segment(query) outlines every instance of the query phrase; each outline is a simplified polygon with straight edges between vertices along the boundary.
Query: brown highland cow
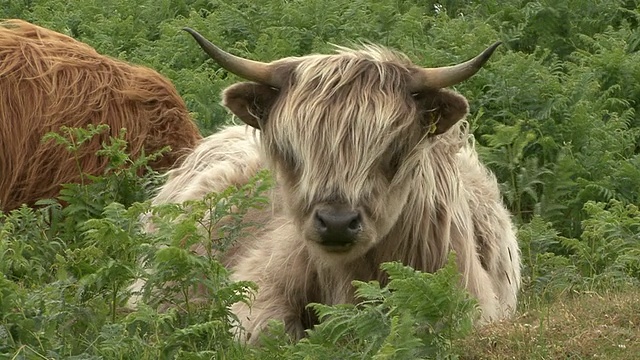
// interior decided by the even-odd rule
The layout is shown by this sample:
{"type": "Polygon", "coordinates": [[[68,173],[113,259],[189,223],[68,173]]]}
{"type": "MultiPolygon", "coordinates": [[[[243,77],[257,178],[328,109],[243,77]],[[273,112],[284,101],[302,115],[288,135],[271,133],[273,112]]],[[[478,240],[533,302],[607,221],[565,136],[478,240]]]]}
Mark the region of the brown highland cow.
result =
{"type": "Polygon", "coordinates": [[[255,134],[244,127],[230,127],[204,140],[170,176],[153,202],[166,203],[201,198],[204,194],[244,183],[260,169],[269,168],[278,182],[270,194],[272,205],[250,217],[267,220],[264,228],[240,239],[224,259],[236,280],[253,280],[259,288],[252,304],[238,303],[231,308],[240,321],[241,338],[254,343],[271,318],[284,321],[287,332],[298,339],[315,320],[306,307],[310,303],[338,304],[356,302],[352,281],[387,280],[379,264],[396,260],[421,271],[433,272],[444,266],[451,251],[455,251],[463,286],[478,299],[481,312],[480,323],[507,318],[514,313],[521,280],[520,254],[510,215],[502,201],[495,176],[480,162],[464,119],[469,107],[465,97],[447,88],[473,76],[491,56],[498,44],[494,44],[475,58],[458,65],[440,68],[424,68],[414,65],[403,55],[375,45],[353,50],[342,48],[335,54],[285,58],[267,64],[245,59],[224,52],[191,29],[187,29],[214,60],[231,72],[251,81],[234,84],[224,91],[223,103],[240,119],[255,129],[255,134]]]}
{"type": "Polygon", "coordinates": [[[81,171],[95,175],[101,174],[109,161],[95,155],[102,142],[118,134],[121,128],[127,128],[128,151],[136,158],[143,149],[147,155],[169,145],[172,150],[151,164],[154,169],[165,169],[173,166],[181,155],[199,142],[201,135],[193,122],[183,101],[172,84],[165,78],[152,69],[132,65],[97,53],[93,48],[70,37],[20,20],[7,20],[0,23],[0,209],[7,211],[18,207],[24,203],[31,205],[37,200],[57,196],[62,183],[77,182],[80,178],[77,164],[71,154],[51,141],[41,142],[42,136],[63,126],[83,128],[90,124],[109,124],[111,132],[97,137],[82,146],[79,156],[81,171]]]}

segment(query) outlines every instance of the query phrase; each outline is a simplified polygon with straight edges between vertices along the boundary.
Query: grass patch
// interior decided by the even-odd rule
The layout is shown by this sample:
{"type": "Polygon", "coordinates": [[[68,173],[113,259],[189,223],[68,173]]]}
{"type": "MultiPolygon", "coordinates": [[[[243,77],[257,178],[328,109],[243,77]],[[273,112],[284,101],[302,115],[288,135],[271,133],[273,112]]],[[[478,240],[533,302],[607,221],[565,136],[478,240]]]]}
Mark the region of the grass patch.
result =
{"type": "Polygon", "coordinates": [[[544,305],[526,310],[513,321],[497,323],[478,330],[471,336],[459,342],[461,358],[468,360],[491,359],[622,359],[637,359],[640,352],[640,288],[634,287],[621,292],[596,293],[590,292],[567,296],[549,305],[544,305]]]}

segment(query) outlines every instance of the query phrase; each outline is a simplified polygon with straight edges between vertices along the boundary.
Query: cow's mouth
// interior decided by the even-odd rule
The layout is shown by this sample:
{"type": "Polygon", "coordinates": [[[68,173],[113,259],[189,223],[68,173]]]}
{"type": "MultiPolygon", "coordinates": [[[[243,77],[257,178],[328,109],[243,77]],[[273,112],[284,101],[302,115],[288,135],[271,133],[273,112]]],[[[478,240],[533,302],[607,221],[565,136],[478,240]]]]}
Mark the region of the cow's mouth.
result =
{"type": "Polygon", "coordinates": [[[348,251],[353,247],[355,243],[353,242],[347,242],[349,243],[341,242],[322,242],[320,244],[323,250],[324,250],[331,253],[343,253],[348,251]]]}

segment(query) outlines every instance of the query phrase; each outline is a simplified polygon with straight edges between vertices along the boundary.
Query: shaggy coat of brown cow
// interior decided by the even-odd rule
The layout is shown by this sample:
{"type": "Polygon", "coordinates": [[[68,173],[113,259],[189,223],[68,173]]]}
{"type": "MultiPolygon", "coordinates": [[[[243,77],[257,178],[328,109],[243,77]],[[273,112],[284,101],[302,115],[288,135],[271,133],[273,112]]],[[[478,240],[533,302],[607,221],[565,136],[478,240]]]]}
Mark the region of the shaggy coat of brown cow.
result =
{"type": "Polygon", "coordinates": [[[108,163],[108,159],[96,156],[96,152],[109,136],[116,136],[122,127],[127,129],[128,150],[135,158],[144,150],[147,155],[169,145],[172,150],[150,165],[157,170],[172,167],[181,155],[195,147],[201,138],[199,131],[193,122],[183,101],[172,84],[165,78],[151,69],[130,64],[98,54],[94,49],[65,35],[19,20],[8,20],[0,23],[0,209],[7,211],[18,207],[24,203],[31,205],[39,199],[57,196],[61,184],[79,181],[79,170],[94,175],[101,174],[108,163]],[[111,132],[100,136],[82,146],[79,156],[79,167],[71,154],[51,141],[41,142],[42,135],[62,127],[85,127],[90,124],[108,124],[111,132]]]}
{"type": "Polygon", "coordinates": [[[231,185],[244,183],[261,168],[271,169],[278,183],[271,194],[273,206],[256,215],[269,218],[264,229],[238,242],[233,252],[225,259],[236,280],[253,280],[260,287],[251,306],[239,302],[233,308],[244,330],[242,337],[253,343],[270,318],[284,321],[288,333],[299,339],[310,324],[305,308],[310,302],[334,304],[355,302],[352,280],[388,280],[379,267],[382,262],[400,261],[421,271],[433,272],[444,266],[449,253],[454,249],[463,284],[479,301],[482,323],[505,318],[514,313],[520,281],[520,254],[510,217],[502,202],[495,177],[480,162],[463,119],[469,108],[464,97],[445,88],[472,76],[494,51],[495,45],[476,58],[458,66],[426,70],[413,65],[406,57],[381,47],[367,46],[357,50],[341,49],[335,54],[282,59],[268,65],[241,59],[224,52],[191,31],[206,52],[227,69],[256,82],[237,83],[224,91],[223,103],[239,118],[256,129],[255,134],[246,127],[229,127],[208,138],[187,157],[183,166],[169,172],[169,179],[155,199],[156,203],[177,202],[200,198],[209,191],[219,191],[231,185]]]}

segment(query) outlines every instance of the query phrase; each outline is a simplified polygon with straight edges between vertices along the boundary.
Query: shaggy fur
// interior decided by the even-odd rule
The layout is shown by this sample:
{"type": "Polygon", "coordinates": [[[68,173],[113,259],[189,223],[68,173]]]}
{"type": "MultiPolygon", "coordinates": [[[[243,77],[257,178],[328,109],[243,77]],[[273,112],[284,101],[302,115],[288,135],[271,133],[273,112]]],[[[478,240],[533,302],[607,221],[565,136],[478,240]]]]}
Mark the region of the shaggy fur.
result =
{"type": "Polygon", "coordinates": [[[237,280],[252,280],[260,286],[252,307],[237,303],[233,308],[245,330],[244,337],[252,343],[270,319],[283,320],[289,333],[299,339],[315,319],[304,308],[311,302],[333,304],[355,302],[352,279],[388,281],[378,265],[387,261],[400,261],[419,270],[433,272],[442,267],[451,251],[455,249],[463,284],[479,301],[483,322],[505,318],[514,313],[520,281],[520,254],[509,214],[502,203],[496,179],[480,162],[462,119],[468,111],[467,102],[462,96],[446,89],[428,89],[413,95],[406,89],[411,71],[416,67],[403,56],[378,47],[369,46],[359,50],[342,49],[335,55],[317,55],[279,60],[277,64],[289,69],[287,85],[280,89],[254,83],[235,84],[224,92],[224,104],[246,123],[260,129],[257,137],[241,127],[230,127],[214,135],[189,155],[183,167],[174,170],[155,200],[159,203],[200,198],[205,192],[220,190],[231,184],[240,184],[263,166],[273,171],[278,184],[271,194],[273,202],[282,206],[266,209],[262,215],[270,219],[261,233],[239,241],[226,260],[237,280]],[[330,209],[337,204],[359,211],[362,217],[361,228],[354,245],[347,251],[330,251],[319,244],[313,221],[317,209],[330,209]]]}
{"type": "Polygon", "coordinates": [[[111,133],[99,136],[83,146],[80,153],[80,167],[84,173],[101,175],[109,160],[94,155],[109,135],[116,136],[121,128],[126,128],[130,153],[136,158],[143,149],[148,154],[170,145],[172,150],[150,165],[157,170],[172,167],[182,154],[196,146],[201,137],[184,103],[171,83],[155,71],[144,67],[135,66],[98,54],[94,49],[67,36],[20,20],[8,20],[0,24],[0,209],[8,211],[25,203],[32,206],[35,200],[57,196],[61,184],[79,181],[79,169],[71,154],[51,141],[43,143],[40,138],[48,132],[56,131],[62,126],[85,127],[89,124],[109,124],[111,133]]]}

